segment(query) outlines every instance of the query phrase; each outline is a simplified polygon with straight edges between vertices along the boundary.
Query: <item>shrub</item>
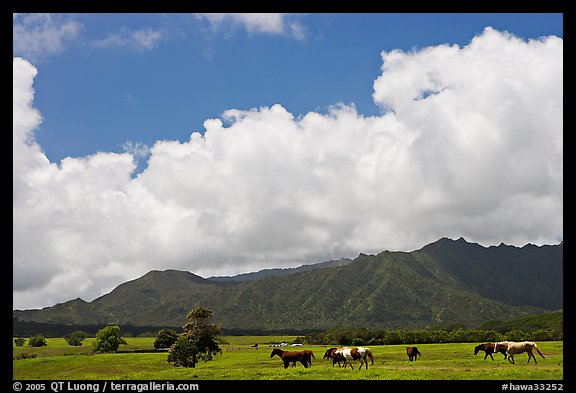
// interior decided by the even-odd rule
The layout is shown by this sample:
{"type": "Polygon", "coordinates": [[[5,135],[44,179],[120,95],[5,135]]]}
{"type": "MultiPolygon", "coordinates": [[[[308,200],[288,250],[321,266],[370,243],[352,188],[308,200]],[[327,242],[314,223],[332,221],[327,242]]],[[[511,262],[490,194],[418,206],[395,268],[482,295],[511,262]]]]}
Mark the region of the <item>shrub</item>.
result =
{"type": "Polygon", "coordinates": [[[26,340],[25,338],[17,337],[19,338],[15,338],[14,341],[16,346],[23,346],[26,340]]]}
{"type": "Polygon", "coordinates": [[[70,333],[64,337],[66,341],[70,346],[80,346],[82,345],[82,341],[88,336],[86,332],[80,331],[77,331],[70,333]]]}
{"type": "Polygon", "coordinates": [[[43,335],[39,335],[37,336],[33,336],[29,338],[29,346],[36,347],[47,346],[47,342],[43,335]]]}

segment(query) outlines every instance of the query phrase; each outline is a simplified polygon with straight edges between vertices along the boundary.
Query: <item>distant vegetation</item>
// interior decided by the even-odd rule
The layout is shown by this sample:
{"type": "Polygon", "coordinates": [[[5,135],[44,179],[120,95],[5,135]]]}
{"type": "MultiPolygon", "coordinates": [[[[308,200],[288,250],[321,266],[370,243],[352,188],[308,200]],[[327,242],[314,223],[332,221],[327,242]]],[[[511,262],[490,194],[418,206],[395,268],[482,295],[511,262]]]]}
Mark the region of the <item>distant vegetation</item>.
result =
{"type": "Polygon", "coordinates": [[[478,327],[481,329],[490,330],[494,330],[501,333],[504,333],[515,330],[521,330],[529,332],[540,330],[552,330],[563,333],[563,311],[557,312],[550,312],[542,314],[530,315],[506,321],[498,320],[489,320],[483,323],[478,327]]]}
{"type": "MultiPolygon", "coordinates": [[[[494,320],[486,321],[476,328],[468,329],[455,325],[438,328],[409,330],[405,329],[383,329],[377,330],[365,328],[358,328],[342,327],[319,332],[292,332],[284,334],[297,336],[295,342],[313,344],[370,345],[417,343],[434,343],[496,341],[502,340],[563,341],[563,311],[526,316],[506,321],[494,320]]],[[[158,329],[154,331],[153,327],[147,327],[152,330],[143,336],[150,337],[156,336],[154,348],[167,348],[178,339],[178,332],[173,329],[158,329]]],[[[248,333],[242,332],[227,333],[227,335],[240,336],[261,336],[270,335],[268,330],[255,330],[248,333]]],[[[42,331],[46,331],[46,324],[36,324],[42,331]]],[[[47,335],[47,337],[62,337],[67,334],[47,335]]],[[[76,326],[68,326],[68,330],[74,330],[76,326]]],[[[181,327],[177,331],[182,332],[181,327]]],[[[123,326],[121,331],[125,331],[123,326]]],[[[94,337],[94,334],[88,336],[94,337]]]]}
{"type": "Polygon", "coordinates": [[[441,329],[425,330],[393,330],[371,331],[367,329],[339,329],[323,333],[306,335],[299,340],[307,344],[319,344],[328,345],[337,344],[343,346],[389,345],[402,344],[460,343],[491,342],[507,340],[514,341],[563,341],[563,333],[552,330],[537,330],[529,332],[518,329],[507,332],[503,334],[494,330],[468,329],[445,330],[441,329]]]}

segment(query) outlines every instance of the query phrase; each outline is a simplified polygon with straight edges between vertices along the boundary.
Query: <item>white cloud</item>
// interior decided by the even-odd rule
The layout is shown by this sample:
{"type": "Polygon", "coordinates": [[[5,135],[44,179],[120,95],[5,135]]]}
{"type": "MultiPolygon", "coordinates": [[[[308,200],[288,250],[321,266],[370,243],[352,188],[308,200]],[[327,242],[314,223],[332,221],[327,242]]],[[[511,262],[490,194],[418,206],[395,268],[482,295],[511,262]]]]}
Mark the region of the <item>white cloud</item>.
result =
{"type": "Polygon", "coordinates": [[[49,162],[32,136],[42,118],[33,105],[35,67],[21,59],[14,59],[14,308],[45,306],[80,296],[89,301],[124,281],[138,277],[152,269],[186,269],[203,276],[238,273],[272,267],[289,266],[384,250],[413,250],[444,236],[461,237],[484,244],[556,243],[563,230],[563,41],[555,36],[527,42],[489,28],[465,47],[441,45],[407,53],[398,51],[384,52],[382,73],[374,82],[374,100],[388,110],[380,116],[363,117],[351,106],[335,106],[326,114],[311,112],[297,119],[280,104],[246,111],[228,110],[218,119],[206,119],[204,136],[195,131],[187,142],[157,141],[150,149],[148,167],[133,178],[138,145],[127,146],[124,154],[100,153],[84,158],[66,158],[59,165],[49,162]]]}
{"type": "Polygon", "coordinates": [[[71,42],[78,37],[83,28],[82,24],[62,15],[37,13],[33,14],[13,14],[13,56],[21,56],[33,61],[38,61],[50,55],[58,54],[64,50],[67,44],[71,42]]]}
{"type": "Polygon", "coordinates": [[[271,13],[199,13],[194,15],[199,19],[204,19],[209,22],[213,30],[220,30],[223,26],[234,25],[242,25],[249,32],[254,32],[285,35],[300,40],[305,38],[305,27],[297,21],[293,21],[293,14],[271,13]]]}
{"type": "Polygon", "coordinates": [[[123,27],[118,33],[112,34],[104,39],[95,41],[93,45],[103,48],[120,48],[132,50],[139,52],[142,52],[154,49],[157,45],[164,37],[163,33],[161,31],[148,28],[136,30],[131,30],[123,27]]]}

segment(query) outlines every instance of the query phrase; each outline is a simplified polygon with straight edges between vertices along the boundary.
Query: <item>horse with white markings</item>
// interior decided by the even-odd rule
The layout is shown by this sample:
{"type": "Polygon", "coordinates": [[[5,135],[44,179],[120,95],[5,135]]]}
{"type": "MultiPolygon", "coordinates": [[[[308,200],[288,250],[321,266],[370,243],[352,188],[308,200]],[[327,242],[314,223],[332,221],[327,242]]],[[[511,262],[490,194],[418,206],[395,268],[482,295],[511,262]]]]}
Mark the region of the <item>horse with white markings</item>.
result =
{"type": "Polygon", "coordinates": [[[515,364],[514,355],[524,353],[528,354],[528,364],[532,358],[537,365],[537,360],[533,353],[535,349],[542,358],[546,358],[540,351],[536,344],[537,343],[526,341],[520,342],[504,341],[495,343],[494,352],[498,352],[498,348],[505,347],[506,351],[508,355],[508,360],[513,364],[515,364]]]}
{"type": "Polygon", "coordinates": [[[335,356],[342,356],[344,360],[344,369],[348,363],[353,370],[353,366],[352,361],[359,360],[360,364],[359,370],[364,364],[367,371],[368,367],[368,363],[367,358],[370,358],[372,366],[374,362],[374,357],[371,350],[368,348],[362,347],[352,348],[344,347],[346,348],[341,348],[335,351],[335,356]]]}

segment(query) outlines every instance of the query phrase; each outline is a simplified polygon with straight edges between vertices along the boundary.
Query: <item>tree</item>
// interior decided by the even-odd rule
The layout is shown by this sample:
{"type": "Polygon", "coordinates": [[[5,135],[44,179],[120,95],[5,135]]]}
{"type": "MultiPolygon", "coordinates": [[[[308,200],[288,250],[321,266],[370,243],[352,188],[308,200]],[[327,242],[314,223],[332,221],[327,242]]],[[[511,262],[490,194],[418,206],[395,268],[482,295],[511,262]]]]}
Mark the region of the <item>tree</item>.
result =
{"type": "Polygon", "coordinates": [[[190,367],[194,368],[198,361],[199,353],[197,347],[187,339],[181,336],[169,349],[169,353],[167,359],[168,363],[172,363],[176,366],[190,367]]]}
{"type": "Polygon", "coordinates": [[[86,332],[80,331],[77,331],[70,333],[64,337],[66,341],[70,346],[80,346],[82,345],[82,341],[88,336],[86,332]]]}
{"type": "Polygon", "coordinates": [[[25,344],[26,339],[25,338],[17,337],[19,338],[15,338],[14,341],[16,346],[23,346],[24,342],[25,344]]]}
{"type": "Polygon", "coordinates": [[[202,307],[198,307],[190,311],[187,316],[188,321],[183,327],[184,332],[181,338],[170,347],[167,361],[177,366],[190,367],[195,367],[199,360],[208,361],[212,360],[212,356],[221,351],[215,339],[221,334],[221,326],[216,324],[211,323],[213,314],[209,309],[202,307]]]}
{"type": "Polygon", "coordinates": [[[36,347],[46,346],[47,344],[47,342],[43,335],[39,335],[37,336],[33,336],[29,338],[29,346],[36,347]]]}
{"type": "Polygon", "coordinates": [[[179,338],[178,334],[174,330],[168,329],[163,329],[158,332],[157,337],[154,342],[154,349],[165,348],[170,348],[179,338]]]}
{"type": "Polygon", "coordinates": [[[124,345],[128,343],[121,337],[121,332],[119,326],[107,326],[99,330],[96,335],[96,340],[93,345],[94,352],[100,353],[117,352],[119,345],[124,345]]]}

